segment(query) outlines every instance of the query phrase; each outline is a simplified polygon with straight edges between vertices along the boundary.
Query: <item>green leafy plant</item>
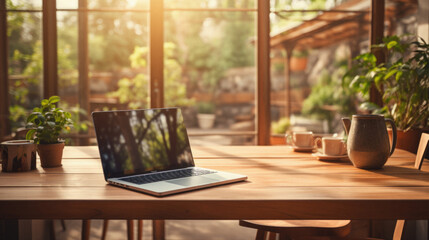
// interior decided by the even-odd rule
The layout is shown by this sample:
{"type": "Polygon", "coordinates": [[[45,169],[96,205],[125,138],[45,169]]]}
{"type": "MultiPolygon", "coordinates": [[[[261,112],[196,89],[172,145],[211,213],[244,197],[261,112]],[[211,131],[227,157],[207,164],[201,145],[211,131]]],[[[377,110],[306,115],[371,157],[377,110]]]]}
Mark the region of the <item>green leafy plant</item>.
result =
{"type": "Polygon", "coordinates": [[[291,125],[289,118],[285,117],[284,117],[282,118],[281,118],[277,121],[276,122],[272,122],[271,126],[271,130],[273,134],[285,134],[288,129],[289,131],[289,129],[291,125]]]}
{"type": "Polygon", "coordinates": [[[380,113],[393,119],[398,129],[406,131],[416,126],[427,126],[429,114],[429,46],[422,38],[420,41],[408,40],[406,37],[392,36],[384,38],[383,43],[372,47],[384,49],[386,54],[386,63],[377,64],[377,59],[375,55],[371,53],[365,53],[360,55],[355,58],[356,63],[345,76],[344,83],[361,95],[364,101],[360,107],[375,113],[380,113]],[[381,107],[369,102],[369,92],[373,83],[382,95],[383,106],[381,107]]]}
{"type": "Polygon", "coordinates": [[[43,99],[41,102],[41,107],[34,108],[32,112],[27,119],[27,123],[26,128],[29,130],[26,136],[26,140],[31,140],[34,138],[35,143],[40,144],[49,144],[61,142],[59,138],[61,132],[65,131],[69,131],[72,124],[71,114],[59,108],[54,104],[60,101],[60,97],[56,96],[53,96],[48,99],[43,99]]]}
{"type": "Polygon", "coordinates": [[[198,102],[197,105],[197,112],[203,114],[213,114],[215,109],[215,107],[214,103],[210,102],[198,102]]]}

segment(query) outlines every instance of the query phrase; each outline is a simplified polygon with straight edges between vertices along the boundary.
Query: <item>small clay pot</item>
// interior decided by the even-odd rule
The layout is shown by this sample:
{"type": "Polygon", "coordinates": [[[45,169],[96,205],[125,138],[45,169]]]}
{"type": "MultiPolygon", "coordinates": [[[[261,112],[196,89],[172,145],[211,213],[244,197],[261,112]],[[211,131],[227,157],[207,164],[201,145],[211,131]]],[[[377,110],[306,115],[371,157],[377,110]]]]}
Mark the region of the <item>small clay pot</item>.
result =
{"type": "Polygon", "coordinates": [[[62,158],[63,150],[65,145],[64,141],[59,143],[51,144],[38,144],[37,147],[37,151],[39,155],[42,167],[45,168],[59,167],[62,166],[62,158]]]}

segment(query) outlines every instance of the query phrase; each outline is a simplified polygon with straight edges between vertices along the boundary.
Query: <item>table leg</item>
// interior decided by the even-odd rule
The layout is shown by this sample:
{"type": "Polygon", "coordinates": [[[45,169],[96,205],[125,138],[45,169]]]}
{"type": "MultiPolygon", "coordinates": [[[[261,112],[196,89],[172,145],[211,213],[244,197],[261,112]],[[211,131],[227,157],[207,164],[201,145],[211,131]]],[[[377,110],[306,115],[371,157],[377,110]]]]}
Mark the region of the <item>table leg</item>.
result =
{"type": "Polygon", "coordinates": [[[153,240],[165,240],[165,220],[153,220],[153,240]]]}
{"type": "Polygon", "coordinates": [[[85,220],[82,220],[82,226],[81,239],[84,240],[89,240],[90,234],[90,230],[91,220],[87,219],[83,219],[85,220]]]}

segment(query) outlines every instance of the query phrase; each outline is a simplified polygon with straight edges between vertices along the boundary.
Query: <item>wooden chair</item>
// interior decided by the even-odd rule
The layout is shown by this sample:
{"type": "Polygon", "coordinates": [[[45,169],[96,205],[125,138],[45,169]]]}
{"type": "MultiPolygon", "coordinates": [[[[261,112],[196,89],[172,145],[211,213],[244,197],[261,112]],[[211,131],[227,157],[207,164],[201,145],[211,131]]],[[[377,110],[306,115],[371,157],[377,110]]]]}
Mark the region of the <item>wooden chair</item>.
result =
{"type": "Polygon", "coordinates": [[[349,234],[351,229],[350,220],[251,220],[253,221],[245,220],[240,220],[239,222],[240,226],[248,227],[257,229],[256,240],[264,240],[268,237],[269,240],[275,240],[278,233],[279,235],[279,240],[294,239],[325,239],[322,237],[331,236],[337,238],[341,238],[345,237],[349,234]]]}
{"type": "MultiPolygon", "coordinates": [[[[421,170],[421,169],[425,156],[428,156],[429,152],[429,134],[425,133],[422,133],[419,144],[415,161],[415,163],[414,167],[419,170],[421,170]]],[[[405,224],[405,220],[397,220],[392,240],[401,240],[402,235],[404,226],[405,224]]]]}
{"type": "MultiPolygon", "coordinates": [[[[134,238],[134,221],[132,220],[127,220],[127,239],[129,240],[133,240],[134,238]]],[[[143,236],[143,220],[137,220],[138,225],[137,228],[138,228],[137,235],[137,240],[142,240],[143,236]]],[[[101,239],[104,240],[105,240],[107,233],[108,226],[109,220],[107,219],[103,221],[103,226],[101,239]]],[[[85,239],[89,239],[89,237],[85,239]]]]}
{"type": "MultiPolygon", "coordinates": [[[[294,239],[336,239],[345,237],[350,233],[351,225],[351,220],[240,220],[238,225],[242,226],[257,229],[256,240],[264,240],[268,237],[269,240],[275,240],[278,233],[279,235],[279,240],[294,239]]],[[[421,168],[424,157],[429,151],[429,134],[422,133],[420,143],[417,154],[415,164],[415,168],[420,170],[421,168]]],[[[401,240],[402,233],[404,228],[405,220],[397,220],[393,236],[393,240],[401,240]]]]}

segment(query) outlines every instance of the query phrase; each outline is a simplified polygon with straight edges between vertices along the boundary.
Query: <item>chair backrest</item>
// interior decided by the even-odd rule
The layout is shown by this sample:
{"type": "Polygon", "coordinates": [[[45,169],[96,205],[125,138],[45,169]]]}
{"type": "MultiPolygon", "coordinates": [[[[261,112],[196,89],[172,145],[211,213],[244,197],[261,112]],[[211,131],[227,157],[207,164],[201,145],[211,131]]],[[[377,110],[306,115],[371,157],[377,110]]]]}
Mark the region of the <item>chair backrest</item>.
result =
{"type": "Polygon", "coordinates": [[[415,168],[420,170],[421,169],[424,158],[428,155],[429,149],[429,134],[425,133],[422,133],[416,157],[415,164],[415,168]]]}
{"type": "MultiPolygon", "coordinates": [[[[428,154],[429,150],[429,134],[425,133],[422,133],[417,153],[415,161],[415,165],[414,165],[416,169],[421,170],[422,164],[426,155],[428,154]]],[[[402,235],[405,222],[405,220],[397,220],[392,240],[401,240],[402,235]]]]}

